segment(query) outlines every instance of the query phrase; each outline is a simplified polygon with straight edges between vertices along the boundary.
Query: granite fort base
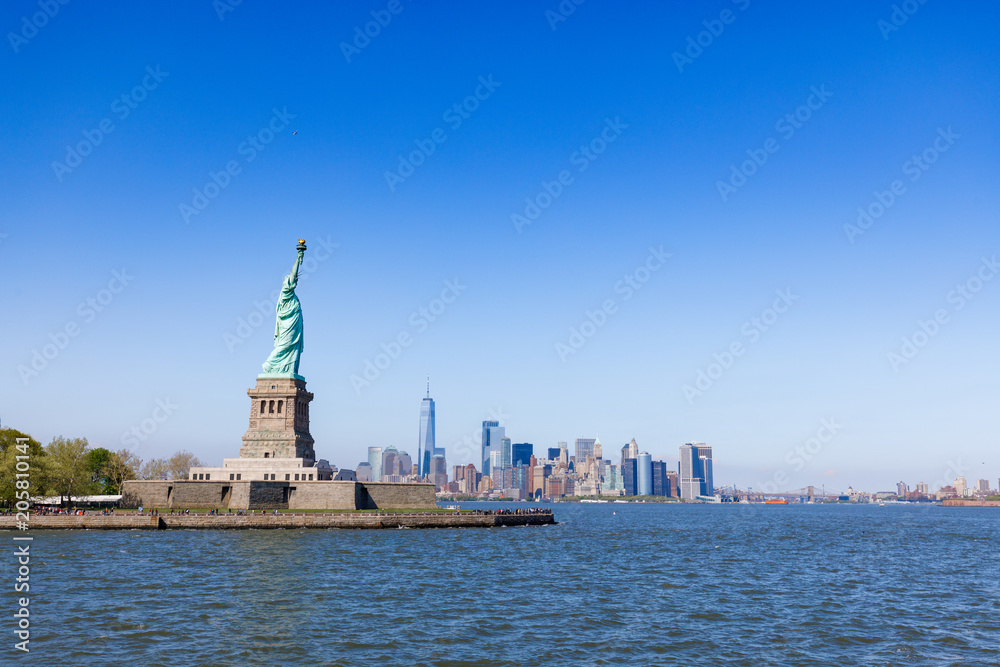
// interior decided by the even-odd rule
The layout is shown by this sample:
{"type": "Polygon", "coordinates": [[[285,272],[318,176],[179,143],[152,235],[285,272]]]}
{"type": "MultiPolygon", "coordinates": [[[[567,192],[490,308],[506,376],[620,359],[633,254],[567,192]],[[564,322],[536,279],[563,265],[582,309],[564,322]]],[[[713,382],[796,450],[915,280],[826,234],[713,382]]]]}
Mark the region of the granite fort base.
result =
{"type": "Polygon", "coordinates": [[[290,510],[303,509],[357,510],[362,509],[431,509],[435,507],[435,485],[418,483],[363,483],[348,481],[301,481],[297,482],[250,480],[234,481],[225,480],[199,481],[190,480],[149,481],[130,480],[124,483],[121,507],[135,507],[177,509],[286,509],[290,510]]]}

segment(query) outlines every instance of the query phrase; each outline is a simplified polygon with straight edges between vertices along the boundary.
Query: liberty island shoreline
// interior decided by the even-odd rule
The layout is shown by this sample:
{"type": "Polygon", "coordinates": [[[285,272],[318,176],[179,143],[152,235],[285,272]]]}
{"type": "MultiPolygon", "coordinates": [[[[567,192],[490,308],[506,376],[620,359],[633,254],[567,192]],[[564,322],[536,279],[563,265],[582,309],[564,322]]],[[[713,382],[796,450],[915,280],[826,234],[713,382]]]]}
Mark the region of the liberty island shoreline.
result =
{"type": "MultiPolygon", "coordinates": [[[[433,511],[323,512],[239,514],[183,513],[174,514],[121,512],[110,514],[56,514],[31,516],[31,531],[46,530],[136,530],[199,529],[213,530],[228,529],[377,529],[404,528],[476,528],[550,525],[556,524],[552,511],[544,508],[531,509],[470,511],[433,511]]],[[[15,514],[0,516],[0,530],[14,530],[18,528],[15,514]]]]}

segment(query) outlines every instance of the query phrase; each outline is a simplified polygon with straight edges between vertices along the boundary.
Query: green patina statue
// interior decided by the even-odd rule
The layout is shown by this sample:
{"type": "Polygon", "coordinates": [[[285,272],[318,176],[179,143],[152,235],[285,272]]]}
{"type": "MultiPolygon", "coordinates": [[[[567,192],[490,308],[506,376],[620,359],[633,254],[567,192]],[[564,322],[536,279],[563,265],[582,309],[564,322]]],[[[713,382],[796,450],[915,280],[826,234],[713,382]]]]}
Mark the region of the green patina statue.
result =
{"type": "Polygon", "coordinates": [[[263,365],[263,373],[260,377],[287,377],[303,379],[298,373],[300,357],[303,349],[303,321],[300,303],[295,293],[299,271],[306,248],[304,240],[300,239],[297,248],[297,256],[291,272],[284,278],[283,285],[276,305],[276,325],[274,337],[274,349],[263,365]]]}

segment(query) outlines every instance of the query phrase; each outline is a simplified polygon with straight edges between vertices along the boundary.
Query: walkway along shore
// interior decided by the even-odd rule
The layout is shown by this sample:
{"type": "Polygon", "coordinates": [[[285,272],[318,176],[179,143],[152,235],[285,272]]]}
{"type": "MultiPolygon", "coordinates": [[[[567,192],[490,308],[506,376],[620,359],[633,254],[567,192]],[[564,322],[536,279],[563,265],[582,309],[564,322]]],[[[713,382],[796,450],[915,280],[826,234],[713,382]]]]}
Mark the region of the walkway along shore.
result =
{"type": "MultiPolygon", "coordinates": [[[[127,514],[123,512],[112,515],[30,515],[28,525],[31,530],[69,529],[120,530],[144,529],[149,530],[178,529],[281,529],[314,528],[369,529],[404,528],[460,528],[508,526],[549,525],[556,524],[552,513],[528,514],[504,514],[382,513],[316,513],[294,514],[289,513],[249,515],[224,514],[214,515],[203,514],[147,515],[127,514]]],[[[0,519],[0,530],[17,530],[17,521],[15,515],[2,515],[0,519]]]]}

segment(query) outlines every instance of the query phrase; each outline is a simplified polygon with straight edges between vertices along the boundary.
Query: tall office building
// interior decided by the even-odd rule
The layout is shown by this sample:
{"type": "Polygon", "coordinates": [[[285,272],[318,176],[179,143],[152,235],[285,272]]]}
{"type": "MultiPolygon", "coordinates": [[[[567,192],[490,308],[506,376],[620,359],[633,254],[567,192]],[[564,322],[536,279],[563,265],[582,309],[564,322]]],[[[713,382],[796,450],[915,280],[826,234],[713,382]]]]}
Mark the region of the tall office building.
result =
{"type": "Polygon", "coordinates": [[[367,462],[362,462],[358,464],[356,474],[356,481],[367,482],[372,481],[372,470],[370,464],[367,462]]]}
{"type": "Polygon", "coordinates": [[[412,467],[413,466],[411,456],[406,451],[402,451],[397,454],[396,458],[398,474],[404,477],[411,475],[412,467]]]}
{"type": "Polygon", "coordinates": [[[637,471],[636,475],[637,481],[637,495],[653,495],[652,462],[651,455],[647,452],[642,452],[638,454],[637,463],[637,471]]]}
{"type": "Polygon", "coordinates": [[[901,481],[896,484],[897,490],[896,495],[901,498],[905,498],[909,491],[908,486],[905,482],[901,481]]]}
{"type": "Polygon", "coordinates": [[[615,463],[607,467],[603,480],[601,492],[610,495],[618,495],[623,488],[621,467],[615,463]]]}
{"type": "Polygon", "coordinates": [[[703,443],[688,443],[680,447],[680,467],[679,474],[681,499],[695,499],[700,495],[709,496],[714,495],[713,476],[712,447],[703,443]]]}
{"type": "Polygon", "coordinates": [[[628,450],[629,454],[628,458],[638,458],[639,452],[637,444],[634,438],[628,443],[628,450]]]}
{"type": "Polygon", "coordinates": [[[382,455],[381,474],[383,478],[394,475],[398,475],[397,449],[393,446],[390,446],[384,449],[382,455]]]}
{"type": "Polygon", "coordinates": [[[503,437],[501,440],[501,467],[505,469],[512,467],[512,448],[511,439],[507,437],[503,437]]]}
{"type": "Polygon", "coordinates": [[[429,393],[429,378],[428,376],[426,397],[421,401],[418,453],[418,462],[421,477],[431,475],[431,459],[434,455],[439,453],[435,447],[435,404],[429,393]]]}
{"type": "Polygon", "coordinates": [[[976,488],[976,492],[982,494],[988,494],[990,490],[988,480],[984,479],[980,479],[977,483],[976,488]]]}
{"type": "Polygon", "coordinates": [[[593,456],[596,439],[592,438],[577,438],[575,441],[575,455],[577,463],[582,465],[586,460],[587,456],[593,456]]]}
{"type": "Polygon", "coordinates": [[[436,488],[440,490],[448,484],[447,465],[444,455],[435,455],[431,457],[431,465],[429,478],[431,482],[435,484],[436,488]]]}
{"type": "Polygon", "coordinates": [[[499,426],[499,421],[482,421],[482,433],[481,454],[482,474],[485,478],[491,476],[491,455],[493,451],[501,452],[502,442],[505,435],[505,431],[504,427],[499,426]]]}
{"type": "Polygon", "coordinates": [[[371,468],[371,481],[376,482],[380,481],[382,472],[382,447],[368,447],[368,461],[371,468]]]}
{"type": "Polygon", "coordinates": [[[602,445],[598,437],[596,437],[592,452],[595,459],[600,460],[603,458],[603,450],[602,445]]]}
{"type": "Polygon", "coordinates": [[[670,488],[670,481],[667,476],[666,463],[662,461],[652,461],[652,484],[653,486],[652,495],[657,496],[669,497],[671,495],[670,488]]]}
{"type": "Polygon", "coordinates": [[[512,451],[511,456],[513,465],[530,465],[530,460],[533,454],[533,443],[514,443],[512,446],[512,451]]]}
{"type": "Polygon", "coordinates": [[[634,458],[629,458],[624,460],[621,468],[623,481],[624,495],[631,496],[637,495],[638,486],[637,485],[638,461],[634,458]]]}
{"type": "Polygon", "coordinates": [[[560,454],[560,450],[558,447],[554,448],[549,447],[551,448],[547,448],[547,460],[558,461],[560,454]]]}
{"type": "Polygon", "coordinates": [[[665,488],[669,488],[669,493],[665,494],[669,497],[680,497],[678,472],[668,470],[665,474],[667,483],[665,488]]]}

